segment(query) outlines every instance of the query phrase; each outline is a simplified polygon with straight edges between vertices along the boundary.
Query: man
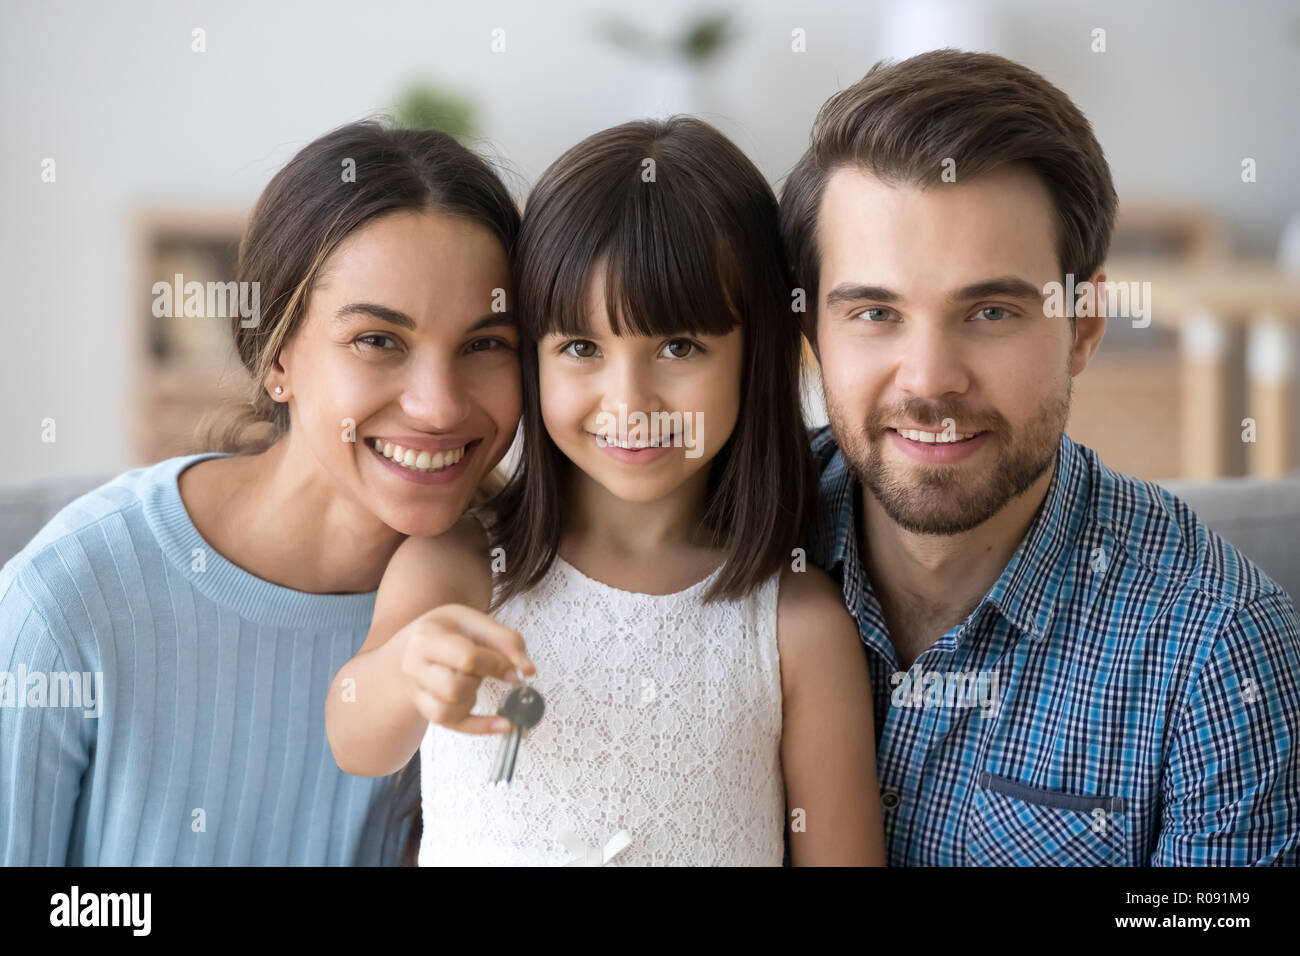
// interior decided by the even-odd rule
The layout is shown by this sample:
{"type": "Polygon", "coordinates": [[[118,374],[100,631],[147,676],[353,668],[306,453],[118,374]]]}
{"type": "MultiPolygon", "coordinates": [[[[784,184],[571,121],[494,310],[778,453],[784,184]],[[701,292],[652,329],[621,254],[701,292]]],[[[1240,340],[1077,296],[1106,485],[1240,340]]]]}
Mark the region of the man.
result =
{"type": "Polygon", "coordinates": [[[1095,306],[1117,203],[1107,163],[1087,121],[1065,95],[1034,72],[997,56],[941,50],[874,69],[823,105],[809,147],[789,177],[781,199],[782,231],[808,304],[804,331],[819,358],[830,425],[814,433],[824,512],[808,554],[839,581],[861,631],[872,675],[886,836],[892,865],[1217,865],[1297,863],[1300,835],[1300,624],[1290,600],[1278,586],[1166,491],[1107,469],[1093,452],[1064,437],[1071,386],[1100,344],[1106,321],[1095,306]]]}

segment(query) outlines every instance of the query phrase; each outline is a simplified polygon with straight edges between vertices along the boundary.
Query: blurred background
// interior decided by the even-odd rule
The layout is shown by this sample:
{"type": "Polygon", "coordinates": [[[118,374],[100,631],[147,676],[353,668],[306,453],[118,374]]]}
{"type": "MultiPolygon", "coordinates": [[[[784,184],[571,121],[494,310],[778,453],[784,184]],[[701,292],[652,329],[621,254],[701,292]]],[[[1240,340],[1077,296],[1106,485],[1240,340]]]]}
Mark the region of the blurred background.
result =
{"type": "MultiPolygon", "coordinates": [[[[998,52],[1036,69],[1067,92],[1089,117],[1109,159],[1122,204],[1109,278],[1152,283],[1152,322],[1112,321],[1097,359],[1077,382],[1069,432],[1119,470],[1154,479],[1282,475],[1300,466],[1294,335],[1300,307],[1300,3],[1279,0],[1059,3],[965,0],[889,2],[545,2],[64,2],[5,0],[0,6],[0,279],[5,289],[0,480],[8,484],[71,474],[108,474],[193,450],[192,427],[220,395],[239,391],[226,320],[154,318],[152,284],[182,272],[187,279],[233,280],[235,251],[247,213],[270,177],[306,142],[344,122],[385,112],[405,123],[444,128],[503,164],[518,199],[562,150],[595,131],[632,118],[689,111],[713,123],[743,147],[776,188],[805,147],[816,108],[878,61],[945,45],[998,52]]],[[[822,421],[814,370],[809,368],[809,416],[822,421]]]]}

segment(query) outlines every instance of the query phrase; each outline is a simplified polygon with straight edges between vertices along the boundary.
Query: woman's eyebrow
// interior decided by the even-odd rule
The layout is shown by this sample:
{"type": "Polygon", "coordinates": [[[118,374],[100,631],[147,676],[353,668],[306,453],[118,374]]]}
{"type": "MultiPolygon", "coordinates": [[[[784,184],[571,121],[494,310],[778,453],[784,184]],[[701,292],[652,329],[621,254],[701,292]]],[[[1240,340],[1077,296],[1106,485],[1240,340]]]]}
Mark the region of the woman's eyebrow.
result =
{"type": "Polygon", "coordinates": [[[363,302],[348,304],[339,309],[336,315],[336,320],[342,320],[354,315],[368,315],[397,326],[413,330],[416,328],[416,323],[411,317],[402,312],[384,306],[363,302]]]}
{"type": "Polygon", "coordinates": [[[509,312],[496,312],[484,316],[476,321],[467,331],[474,332],[486,328],[505,326],[512,328],[517,327],[518,321],[514,314],[509,312]]]}
{"type": "MultiPolygon", "coordinates": [[[[363,302],[349,304],[340,308],[336,314],[336,319],[340,321],[354,315],[367,315],[400,327],[413,330],[417,327],[414,319],[400,311],[376,304],[363,302]]],[[[511,312],[497,312],[488,314],[478,319],[467,331],[474,332],[486,328],[502,326],[507,327],[517,327],[517,318],[511,312]]]]}

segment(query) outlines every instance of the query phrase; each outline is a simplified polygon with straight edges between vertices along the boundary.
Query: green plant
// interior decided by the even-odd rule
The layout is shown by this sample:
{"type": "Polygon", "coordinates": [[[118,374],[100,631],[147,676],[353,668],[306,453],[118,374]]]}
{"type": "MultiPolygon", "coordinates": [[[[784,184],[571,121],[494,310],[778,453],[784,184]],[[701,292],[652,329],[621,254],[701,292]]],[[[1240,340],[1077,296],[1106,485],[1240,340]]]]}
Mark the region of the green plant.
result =
{"type": "Polygon", "coordinates": [[[428,82],[416,82],[408,85],[399,96],[394,107],[394,118],[400,127],[416,129],[434,129],[447,133],[462,142],[473,136],[475,129],[475,110],[472,103],[460,95],[443,90],[428,82]]]}
{"type": "Polygon", "coordinates": [[[689,19],[677,34],[663,39],[652,36],[638,24],[624,17],[605,17],[598,26],[598,32],[606,41],[632,55],[648,59],[666,58],[679,60],[693,67],[701,67],[720,56],[737,36],[731,11],[720,11],[702,14],[689,19]]]}

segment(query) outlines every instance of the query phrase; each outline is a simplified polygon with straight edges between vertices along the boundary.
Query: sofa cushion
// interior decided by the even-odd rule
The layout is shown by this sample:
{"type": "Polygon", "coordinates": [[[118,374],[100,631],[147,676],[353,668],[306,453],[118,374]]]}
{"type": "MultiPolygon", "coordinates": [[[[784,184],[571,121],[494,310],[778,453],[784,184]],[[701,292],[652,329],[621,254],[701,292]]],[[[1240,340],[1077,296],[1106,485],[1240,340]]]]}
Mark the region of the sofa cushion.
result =
{"type": "Polygon", "coordinates": [[[48,521],[73,500],[111,480],[113,475],[90,476],[75,475],[0,486],[0,566],[6,563],[26,545],[48,521]]]}

